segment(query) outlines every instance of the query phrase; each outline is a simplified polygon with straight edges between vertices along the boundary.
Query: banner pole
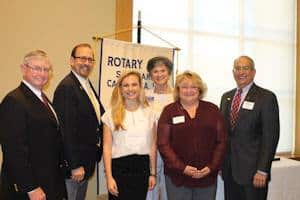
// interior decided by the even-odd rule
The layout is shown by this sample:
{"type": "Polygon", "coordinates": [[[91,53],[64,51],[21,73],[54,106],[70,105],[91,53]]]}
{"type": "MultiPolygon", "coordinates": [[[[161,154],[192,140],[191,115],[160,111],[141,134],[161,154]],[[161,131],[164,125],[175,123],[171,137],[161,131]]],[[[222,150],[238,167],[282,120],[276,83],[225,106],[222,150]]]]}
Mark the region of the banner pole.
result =
{"type": "Polygon", "coordinates": [[[137,30],[137,43],[140,44],[141,42],[141,29],[142,25],[141,18],[141,11],[138,11],[138,15],[137,30]]]}

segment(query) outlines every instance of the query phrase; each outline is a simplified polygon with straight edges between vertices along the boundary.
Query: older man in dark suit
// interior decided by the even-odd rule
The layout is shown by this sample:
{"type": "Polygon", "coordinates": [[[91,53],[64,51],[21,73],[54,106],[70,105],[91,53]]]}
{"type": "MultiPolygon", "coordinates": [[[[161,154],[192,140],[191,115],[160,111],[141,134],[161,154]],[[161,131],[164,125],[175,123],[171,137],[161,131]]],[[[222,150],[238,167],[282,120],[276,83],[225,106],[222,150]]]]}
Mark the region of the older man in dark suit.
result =
{"type": "Polygon", "coordinates": [[[58,115],[61,124],[64,141],[66,157],[71,170],[71,176],[66,181],[68,195],[68,199],[73,200],[81,200],[85,199],[88,184],[88,180],[94,173],[96,161],[100,161],[102,154],[102,125],[100,122],[100,116],[105,112],[92,85],[88,78],[95,63],[93,51],[89,44],[79,44],[73,48],[70,59],[70,63],[72,71],[61,81],[55,91],[53,103],[58,115]]]}
{"type": "Polygon", "coordinates": [[[42,91],[43,87],[47,84],[51,70],[51,66],[47,54],[40,50],[29,52],[25,57],[21,68],[23,80],[19,87],[9,93],[2,102],[0,116],[0,136],[3,154],[3,161],[1,175],[0,200],[23,200],[27,199],[34,200],[59,200],[64,199],[66,195],[66,191],[63,174],[60,168],[61,164],[63,151],[62,140],[56,115],[50,103],[42,91]]]}
{"type": "Polygon", "coordinates": [[[223,163],[222,171],[225,187],[225,200],[263,200],[267,198],[268,184],[271,172],[271,166],[279,139],[279,112],[277,100],[275,94],[270,91],[257,86],[253,81],[256,73],[254,62],[249,56],[240,56],[234,62],[233,75],[238,87],[226,93],[222,96],[220,108],[225,117],[228,128],[229,135],[226,156],[223,163]]]}

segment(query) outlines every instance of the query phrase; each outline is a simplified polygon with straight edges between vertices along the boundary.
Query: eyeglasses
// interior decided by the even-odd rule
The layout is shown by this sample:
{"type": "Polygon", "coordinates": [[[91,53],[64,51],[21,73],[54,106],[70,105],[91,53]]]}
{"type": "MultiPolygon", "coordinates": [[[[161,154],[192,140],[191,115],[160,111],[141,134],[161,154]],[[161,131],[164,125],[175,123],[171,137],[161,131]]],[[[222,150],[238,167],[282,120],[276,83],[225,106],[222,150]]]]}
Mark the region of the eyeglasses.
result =
{"type": "Polygon", "coordinates": [[[92,58],[81,56],[83,57],[79,56],[74,56],[75,59],[79,59],[81,63],[82,61],[84,64],[87,60],[89,63],[94,63],[95,62],[94,58],[92,58]]]}
{"type": "Polygon", "coordinates": [[[28,64],[24,64],[34,72],[37,72],[42,73],[43,72],[48,73],[52,72],[52,69],[51,68],[36,66],[31,66],[28,64]]]}
{"type": "Polygon", "coordinates": [[[244,71],[248,71],[253,70],[253,67],[249,66],[234,66],[233,70],[235,71],[239,71],[243,70],[244,71]]]}

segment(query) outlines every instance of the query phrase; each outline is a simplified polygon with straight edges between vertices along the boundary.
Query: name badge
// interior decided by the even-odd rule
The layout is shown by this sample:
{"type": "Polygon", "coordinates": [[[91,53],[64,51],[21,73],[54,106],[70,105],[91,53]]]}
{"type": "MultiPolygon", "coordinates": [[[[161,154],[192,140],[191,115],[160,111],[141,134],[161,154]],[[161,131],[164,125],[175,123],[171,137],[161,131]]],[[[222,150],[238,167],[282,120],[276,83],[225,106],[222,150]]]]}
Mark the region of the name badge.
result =
{"type": "Polygon", "coordinates": [[[243,109],[252,110],[253,110],[255,103],[253,102],[248,101],[244,101],[244,102],[242,106],[243,109]]]}
{"type": "Polygon", "coordinates": [[[177,117],[173,117],[172,120],[173,124],[184,123],[185,121],[185,120],[184,116],[175,116],[177,117]]]}

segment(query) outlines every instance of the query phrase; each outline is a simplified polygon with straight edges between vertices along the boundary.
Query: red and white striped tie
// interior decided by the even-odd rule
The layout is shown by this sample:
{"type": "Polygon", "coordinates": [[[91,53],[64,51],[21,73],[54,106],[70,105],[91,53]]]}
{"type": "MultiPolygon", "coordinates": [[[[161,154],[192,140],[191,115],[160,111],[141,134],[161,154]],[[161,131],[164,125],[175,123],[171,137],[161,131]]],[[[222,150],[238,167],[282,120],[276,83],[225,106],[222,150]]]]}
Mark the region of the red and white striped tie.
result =
{"type": "Polygon", "coordinates": [[[232,102],[230,117],[230,122],[232,130],[235,127],[237,119],[240,103],[241,101],[241,97],[242,89],[238,89],[238,91],[235,96],[232,102]]]}

